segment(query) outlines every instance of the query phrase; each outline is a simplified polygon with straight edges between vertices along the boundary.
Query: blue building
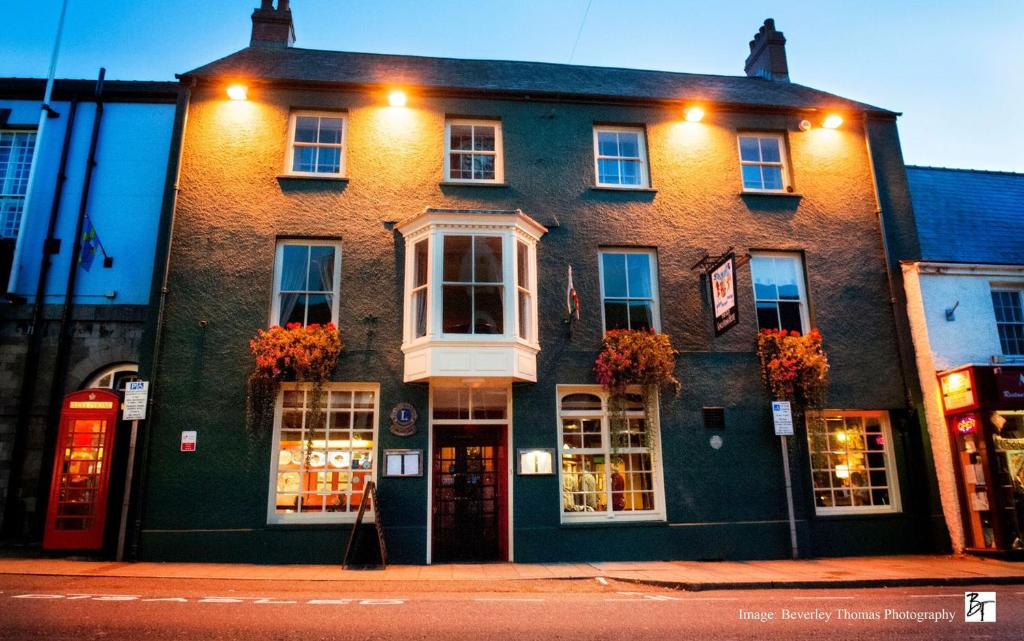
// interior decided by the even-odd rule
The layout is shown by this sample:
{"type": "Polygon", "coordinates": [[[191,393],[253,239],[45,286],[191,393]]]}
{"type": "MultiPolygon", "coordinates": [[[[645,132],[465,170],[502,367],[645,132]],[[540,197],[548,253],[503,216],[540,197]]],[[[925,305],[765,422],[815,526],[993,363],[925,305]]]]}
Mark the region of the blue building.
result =
{"type": "Polygon", "coordinates": [[[6,538],[36,540],[49,485],[61,400],[67,392],[90,387],[118,387],[137,371],[138,349],[151,288],[158,222],[164,197],[177,87],[175,83],[71,80],[57,80],[50,106],[43,106],[44,82],[38,79],[0,79],[0,284],[5,295],[0,305],[0,501],[5,506],[2,524],[6,538]],[[41,107],[50,114],[41,140],[37,130],[41,107]],[[34,176],[29,180],[34,155],[34,176]]]}

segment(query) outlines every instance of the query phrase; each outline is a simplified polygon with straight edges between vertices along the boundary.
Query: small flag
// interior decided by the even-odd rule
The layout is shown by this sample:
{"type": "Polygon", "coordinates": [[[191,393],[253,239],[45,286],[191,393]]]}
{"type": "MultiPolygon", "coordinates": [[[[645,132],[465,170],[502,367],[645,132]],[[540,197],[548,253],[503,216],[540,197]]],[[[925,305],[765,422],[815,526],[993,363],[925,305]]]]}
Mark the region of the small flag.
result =
{"type": "Polygon", "coordinates": [[[568,317],[570,321],[574,318],[578,321],[580,317],[579,304],[579,299],[573,283],[572,269],[571,264],[568,268],[568,280],[566,296],[567,296],[566,300],[568,317]]]}
{"type": "Polygon", "coordinates": [[[84,222],[81,240],[81,246],[79,258],[79,263],[85,271],[90,271],[91,266],[95,257],[99,245],[96,231],[90,219],[87,215],[84,222]]]}

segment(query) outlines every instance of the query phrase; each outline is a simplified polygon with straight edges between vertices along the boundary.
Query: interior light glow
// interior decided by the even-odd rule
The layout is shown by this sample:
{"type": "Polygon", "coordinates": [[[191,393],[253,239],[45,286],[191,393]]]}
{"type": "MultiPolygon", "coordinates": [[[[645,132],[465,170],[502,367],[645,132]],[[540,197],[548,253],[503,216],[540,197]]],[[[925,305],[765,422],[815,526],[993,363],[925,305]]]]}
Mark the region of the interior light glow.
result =
{"type": "Polygon", "coordinates": [[[245,85],[237,84],[232,84],[227,89],[227,95],[231,100],[240,101],[247,100],[247,88],[245,85]]]}
{"type": "Polygon", "coordinates": [[[843,118],[836,114],[829,114],[825,119],[822,126],[828,129],[835,129],[843,124],[843,118]]]}
{"type": "Polygon", "coordinates": [[[704,110],[701,107],[693,106],[686,109],[684,113],[686,121],[691,122],[700,122],[703,118],[705,114],[704,110]]]}
{"type": "Polygon", "coordinates": [[[395,107],[404,107],[407,103],[407,96],[404,91],[394,90],[389,93],[388,100],[390,106],[395,107]]]}
{"type": "Polygon", "coordinates": [[[840,479],[845,479],[849,478],[850,474],[848,465],[840,464],[835,466],[835,476],[840,479]]]}

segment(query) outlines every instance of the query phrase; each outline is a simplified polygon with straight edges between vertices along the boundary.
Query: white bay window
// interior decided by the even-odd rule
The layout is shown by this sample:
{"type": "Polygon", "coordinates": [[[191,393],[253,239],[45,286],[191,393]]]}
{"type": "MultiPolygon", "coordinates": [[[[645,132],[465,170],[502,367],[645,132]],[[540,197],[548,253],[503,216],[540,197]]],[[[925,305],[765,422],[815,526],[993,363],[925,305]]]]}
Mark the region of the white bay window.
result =
{"type": "Polygon", "coordinates": [[[428,209],[422,214],[399,224],[398,229],[406,239],[404,343],[406,381],[425,380],[435,377],[474,376],[501,377],[535,381],[535,354],[539,351],[536,304],[536,244],[547,229],[518,210],[470,210],[428,209]]]}

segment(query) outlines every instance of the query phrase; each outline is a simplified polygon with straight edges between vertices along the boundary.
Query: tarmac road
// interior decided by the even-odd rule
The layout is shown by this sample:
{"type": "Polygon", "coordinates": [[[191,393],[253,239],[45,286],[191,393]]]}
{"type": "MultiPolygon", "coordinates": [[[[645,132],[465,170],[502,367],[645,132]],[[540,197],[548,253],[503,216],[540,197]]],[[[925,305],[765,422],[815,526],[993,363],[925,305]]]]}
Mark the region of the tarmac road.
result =
{"type": "MultiPolygon", "coordinates": [[[[469,581],[294,581],[101,578],[0,575],[0,639],[68,640],[99,639],[397,639],[535,640],[572,639],[591,641],[606,639],[830,639],[1024,639],[1024,585],[981,587],[839,589],[835,590],[736,590],[686,592],[601,580],[469,581]],[[996,591],[995,622],[964,623],[964,592],[996,591]]],[[[992,616],[991,606],[985,606],[987,618],[992,616]]]]}

